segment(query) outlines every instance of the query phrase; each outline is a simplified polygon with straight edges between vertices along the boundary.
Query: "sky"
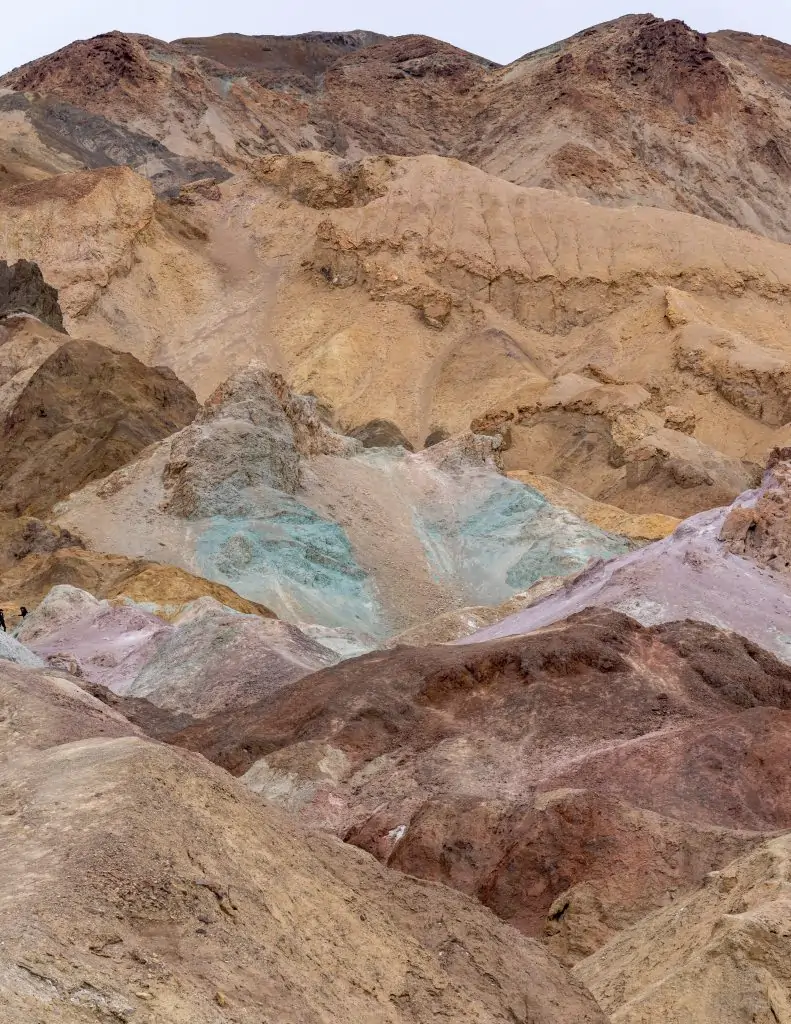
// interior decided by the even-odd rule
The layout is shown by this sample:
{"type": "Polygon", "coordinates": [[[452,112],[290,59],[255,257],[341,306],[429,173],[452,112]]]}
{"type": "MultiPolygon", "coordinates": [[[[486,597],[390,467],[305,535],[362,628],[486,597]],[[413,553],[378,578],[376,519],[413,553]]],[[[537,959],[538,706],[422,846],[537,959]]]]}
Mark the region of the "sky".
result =
{"type": "MultiPolygon", "coordinates": [[[[52,51],[76,39],[115,29],[143,33],[163,39],[233,32],[249,34],[288,34],[314,30],[368,29],[388,34],[420,33],[434,36],[502,63],[577,32],[585,27],[646,8],[612,0],[443,0],[402,0],[388,4],[359,0],[289,0],[221,0],[126,0],[118,5],[106,0],[36,0],[34,14],[18,1],[4,0],[0,41],[0,73],[52,51]]],[[[775,37],[791,44],[791,0],[652,0],[649,10],[662,18],[680,18],[701,31],[731,28],[775,37]]]]}

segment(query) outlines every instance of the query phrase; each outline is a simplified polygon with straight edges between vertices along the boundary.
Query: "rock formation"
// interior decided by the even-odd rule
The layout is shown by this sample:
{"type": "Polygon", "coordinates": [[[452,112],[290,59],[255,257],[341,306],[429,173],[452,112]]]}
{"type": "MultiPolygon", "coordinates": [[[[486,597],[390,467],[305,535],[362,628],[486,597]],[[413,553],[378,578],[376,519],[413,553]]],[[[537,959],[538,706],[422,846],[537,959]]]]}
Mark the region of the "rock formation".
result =
{"type": "Polygon", "coordinates": [[[59,332],[63,330],[63,319],[59,304],[57,291],[45,282],[39,266],[27,260],[20,260],[11,266],[4,260],[0,260],[0,320],[19,314],[24,314],[35,317],[59,332]]]}
{"type": "Polygon", "coordinates": [[[105,476],[150,444],[188,424],[198,410],[194,395],[168,368],[148,368],[133,357],[89,342],[69,340],[48,357],[29,379],[9,411],[1,430],[3,457],[0,467],[0,510],[10,514],[39,513],[50,509],[59,499],[92,480],[105,476]]]}
{"type": "Polygon", "coordinates": [[[0,520],[0,532],[7,560],[0,559],[0,608],[24,606],[34,609],[56,585],[65,585],[85,590],[97,598],[133,602],[165,620],[172,620],[191,602],[206,596],[237,612],[273,618],[275,614],[260,604],[243,598],[230,588],[196,576],[174,566],[138,559],[86,550],[72,534],[39,520],[22,518],[8,521],[0,520]]]}
{"type": "Polygon", "coordinates": [[[627,555],[591,567],[566,582],[563,587],[537,603],[469,636],[471,643],[538,630],[588,607],[606,607],[623,612],[648,625],[688,618],[730,628],[787,661],[791,661],[791,636],[788,629],[788,617],[791,612],[791,587],[785,565],[785,518],[780,510],[785,506],[790,482],[786,449],[775,453],[760,488],[740,496],[733,505],[697,515],[682,523],[671,536],[627,555]]]}
{"type": "Polygon", "coordinates": [[[791,538],[789,534],[789,512],[791,505],[791,449],[774,449],[770,456],[767,475],[760,492],[755,499],[740,503],[730,510],[722,524],[720,539],[728,551],[749,559],[778,573],[787,573],[791,567],[791,538]]]}
{"type": "Polygon", "coordinates": [[[353,32],[164,41],[119,31],[80,41],[0,77],[0,600],[8,632],[0,631],[0,1017],[5,1021],[330,1022],[622,1024],[790,1024],[791,1000],[786,922],[791,730],[791,341],[791,46],[727,30],[707,37],[680,22],[630,14],[524,56],[505,68],[437,40],[353,32]]]}
{"type": "Polygon", "coordinates": [[[372,33],[318,33],[282,38],[228,35],[168,42],[116,31],[78,42],[4,75],[0,84],[11,91],[0,110],[0,141],[3,137],[2,115],[27,127],[24,147],[8,148],[9,176],[126,162],[152,177],[159,187],[239,168],[267,155],[311,149],[336,154],[454,156],[522,185],[556,189],[614,207],[635,204],[681,210],[789,241],[791,216],[787,188],[791,142],[791,112],[787,92],[788,45],[767,38],[723,31],[706,37],[678,20],[663,21],[650,15],[631,15],[594,27],[502,67],[436,40],[414,35],[391,39],[372,33]],[[650,126],[652,145],[645,144],[646,125],[650,126]]]}
{"type": "Polygon", "coordinates": [[[564,469],[563,484],[632,512],[683,516],[735,497],[774,444],[784,444],[786,336],[783,308],[791,276],[787,246],[685,215],[649,209],[604,209],[553,192],[519,187],[468,165],[436,156],[371,158],[351,163],[320,153],[268,157],[219,188],[220,200],[195,195],[193,206],[162,204],[144,180],[121,167],[54,176],[0,192],[0,237],[10,258],[35,258],[58,291],[69,332],[129,351],[151,365],[168,365],[204,399],[231,373],[256,358],[331,408],[346,430],[379,419],[392,423],[416,450],[438,425],[453,434],[499,410],[512,417],[506,468],[551,476],[564,469]],[[83,260],[74,237],[90,237],[96,252],[90,263],[83,260]],[[725,350],[706,338],[732,341],[725,350]]]}
{"type": "Polygon", "coordinates": [[[315,400],[292,394],[279,376],[253,364],[218,387],[192,425],[147,450],[138,459],[58,505],[58,524],[65,529],[80,528],[87,544],[97,550],[170,563],[230,587],[293,622],[351,629],[369,650],[376,641],[434,615],[471,604],[499,604],[546,576],[574,572],[594,559],[624,552],[631,543],[548,503],[539,493],[503,476],[497,469],[497,440],[481,435],[465,434],[413,455],[401,448],[364,450],[360,442],[333,432],[316,415],[315,400]],[[130,520],[141,525],[129,532],[130,520]]]}
{"type": "Polygon", "coordinates": [[[123,696],[144,697],[158,707],[198,717],[255,702],[285,684],[338,661],[338,653],[301,632],[296,626],[270,618],[240,613],[222,605],[211,597],[202,597],[186,604],[168,623],[127,598],[123,603],[96,599],[91,594],[68,585],[57,585],[15,630],[15,637],[41,658],[81,679],[102,685],[123,696]]]}
{"type": "Polygon", "coordinates": [[[610,1018],[628,1024],[660,1019],[671,1024],[680,1024],[692,1014],[696,1020],[735,1024],[749,1014],[755,1020],[783,1020],[790,985],[788,935],[785,925],[789,894],[789,836],[775,838],[717,871],[709,873],[698,891],[651,915],[578,967],[577,976],[588,986],[610,1018]]]}

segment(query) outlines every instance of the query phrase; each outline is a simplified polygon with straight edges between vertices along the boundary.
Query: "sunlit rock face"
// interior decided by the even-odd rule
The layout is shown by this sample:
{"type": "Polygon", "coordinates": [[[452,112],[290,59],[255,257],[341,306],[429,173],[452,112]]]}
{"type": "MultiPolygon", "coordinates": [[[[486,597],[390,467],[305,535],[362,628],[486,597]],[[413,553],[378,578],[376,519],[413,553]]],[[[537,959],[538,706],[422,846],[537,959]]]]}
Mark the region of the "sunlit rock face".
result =
{"type": "Polygon", "coordinates": [[[415,455],[402,447],[369,448],[328,428],[318,417],[314,399],[292,394],[281,378],[254,363],[219,387],[192,424],[105,480],[70,497],[58,510],[61,523],[79,522],[92,547],[171,562],[263,603],[286,621],[351,631],[352,642],[332,640],[337,650],[365,648],[434,615],[473,604],[498,604],[543,578],[579,571],[592,559],[605,559],[629,551],[629,542],[549,503],[539,492],[503,475],[498,468],[499,437],[465,433],[415,455]]]}

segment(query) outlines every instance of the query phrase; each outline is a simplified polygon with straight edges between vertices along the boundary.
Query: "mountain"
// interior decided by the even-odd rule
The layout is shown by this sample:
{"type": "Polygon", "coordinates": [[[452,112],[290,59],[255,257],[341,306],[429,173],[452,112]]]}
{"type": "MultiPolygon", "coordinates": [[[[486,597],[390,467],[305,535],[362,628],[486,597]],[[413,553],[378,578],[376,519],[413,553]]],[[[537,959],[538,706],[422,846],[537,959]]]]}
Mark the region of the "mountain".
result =
{"type": "Polygon", "coordinates": [[[550,475],[590,497],[637,512],[683,516],[731,499],[754,482],[771,446],[785,443],[789,382],[785,298],[791,273],[787,246],[686,215],[649,209],[610,210],[544,190],[524,189],[445,157],[385,158],[348,165],[328,156],[307,154],[263,160],[254,177],[241,173],[211,197],[195,195],[191,205],[158,201],[145,180],[123,167],[63,175],[0,192],[7,253],[15,259],[36,257],[47,280],[55,286],[70,334],[129,351],[148,365],[169,365],[203,399],[234,370],[258,358],[322,401],[340,430],[352,430],[376,419],[390,420],[416,449],[437,429],[456,434],[474,423],[511,424],[507,469],[550,475]],[[75,240],[90,237],[93,257],[86,262],[75,240]]]}
{"type": "Polygon", "coordinates": [[[172,42],[115,32],[81,41],[6,74],[0,85],[13,91],[1,98],[6,120],[29,125],[31,173],[78,166],[130,163],[164,187],[205,174],[223,177],[267,153],[323,150],[349,159],[382,154],[413,156],[429,153],[460,158],[520,185],[548,187],[609,205],[645,205],[692,213],[786,241],[791,238],[788,186],[791,173],[791,48],[777,41],[728,31],[705,36],[677,20],[666,21],[649,15],[628,15],[527,55],[505,68],[422,35],[387,38],[370,32],[318,33],[289,37],[225,35],[172,42]]]}
{"type": "Polygon", "coordinates": [[[0,862],[0,1017],[4,1021],[266,1022],[627,1024],[791,1022],[786,876],[791,799],[786,770],[791,739],[791,191],[791,46],[729,30],[705,36],[679,21],[627,14],[502,66],[435,39],[360,31],[161,40],[117,31],[74,43],[0,78],[0,862]]]}
{"type": "Polygon", "coordinates": [[[229,1016],[243,1024],[280,1020],[373,1019],[399,1024],[439,1016],[495,1024],[521,1019],[542,1024],[605,1024],[592,998],[537,944],[522,937],[474,902],[444,888],[392,875],[364,854],[324,837],[308,834],[204,760],[145,739],[125,718],[56,672],[20,669],[0,660],[0,700],[15,711],[0,722],[4,871],[0,1000],[5,1022],[21,1024],[37,1017],[77,1024],[93,1019],[166,1019],[177,1024],[210,1024],[229,1016]]]}

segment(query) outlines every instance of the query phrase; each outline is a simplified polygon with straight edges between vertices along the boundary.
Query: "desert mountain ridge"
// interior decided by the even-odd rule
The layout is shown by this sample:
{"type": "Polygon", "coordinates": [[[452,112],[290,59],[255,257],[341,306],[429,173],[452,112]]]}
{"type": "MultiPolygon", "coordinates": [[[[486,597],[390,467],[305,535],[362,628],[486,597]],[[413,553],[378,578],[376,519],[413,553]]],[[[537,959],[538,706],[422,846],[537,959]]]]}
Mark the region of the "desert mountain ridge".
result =
{"type": "Polygon", "coordinates": [[[732,31],[704,36],[679,21],[664,21],[649,15],[631,15],[590,28],[502,67],[437,40],[419,36],[389,38],[366,32],[279,37],[226,35],[170,42],[114,32],[76,43],[0,77],[3,135],[15,134],[14,152],[2,152],[6,176],[22,177],[83,166],[131,163],[165,189],[205,173],[223,176],[266,154],[321,150],[351,159],[382,154],[412,156],[430,153],[462,159],[519,185],[553,188],[606,205],[645,205],[691,212],[786,241],[790,231],[788,191],[791,100],[788,90],[789,45],[732,31]]]}
{"type": "Polygon", "coordinates": [[[788,934],[791,704],[791,46],[729,30],[705,36],[682,22],[638,13],[600,24],[503,66],[435,39],[360,31],[164,40],[116,31],[76,42],[0,77],[0,862],[0,1018],[10,1024],[435,1023],[516,1024],[791,1024],[788,934]]]}

